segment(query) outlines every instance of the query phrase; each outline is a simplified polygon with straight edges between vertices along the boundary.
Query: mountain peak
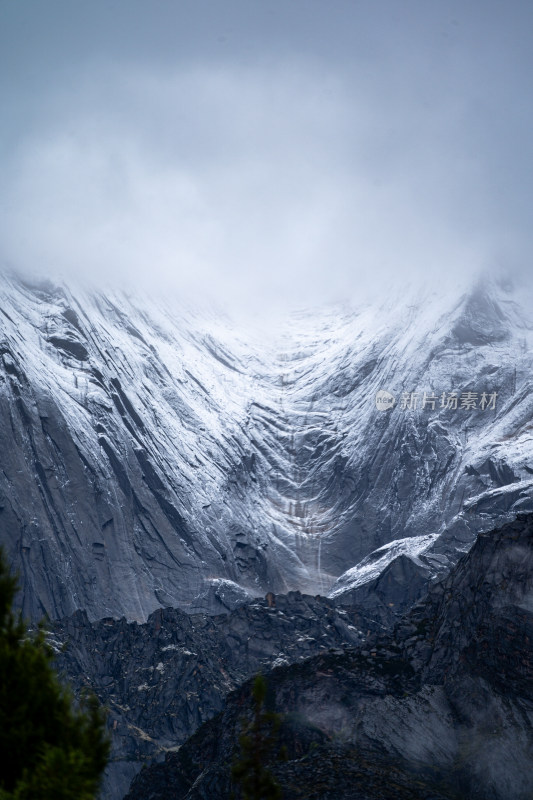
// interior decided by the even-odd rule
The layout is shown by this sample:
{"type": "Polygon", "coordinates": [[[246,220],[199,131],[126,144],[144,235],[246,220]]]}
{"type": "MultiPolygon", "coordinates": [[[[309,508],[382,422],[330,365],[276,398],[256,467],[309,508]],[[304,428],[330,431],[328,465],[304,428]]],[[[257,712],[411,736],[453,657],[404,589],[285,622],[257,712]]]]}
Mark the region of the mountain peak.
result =
{"type": "Polygon", "coordinates": [[[2,285],[2,379],[0,385],[1,443],[5,458],[0,483],[4,537],[11,560],[23,576],[22,597],[26,615],[60,617],[83,606],[92,617],[119,616],[142,620],[160,604],[192,611],[221,610],[212,587],[229,580],[236,598],[290,590],[327,593],[338,578],[385,545],[431,535],[435,540],[427,554],[431,577],[457,559],[489,521],[530,507],[530,466],[525,449],[530,410],[528,389],[532,365],[527,328],[516,326],[500,301],[480,286],[457,311],[457,298],[383,307],[364,306],[351,313],[296,316],[286,328],[281,344],[251,342],[223,320],[129,293],[91,293],[80,289],[6,280],[2,285]],[[374,398],[383,389],[396,400],[390,410],[379,411],[374,398]],[[479,342],[475,349],[458,344],[459,339],[479,342]]]}

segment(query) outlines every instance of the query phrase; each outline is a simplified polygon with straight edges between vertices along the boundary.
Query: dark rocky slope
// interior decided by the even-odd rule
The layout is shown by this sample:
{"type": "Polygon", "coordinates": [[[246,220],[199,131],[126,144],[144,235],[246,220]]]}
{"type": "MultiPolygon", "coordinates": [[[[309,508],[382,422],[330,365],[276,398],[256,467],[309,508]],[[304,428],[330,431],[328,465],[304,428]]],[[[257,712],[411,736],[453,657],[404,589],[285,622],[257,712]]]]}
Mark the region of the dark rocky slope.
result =
{"type": "MultiPolygon", "coordinates": [[[[277,668],[268,673],[268,707],[284,715],[280,740],[289,745],[289,762],[271,764],[283,787],[283,800],[391,800],[457,798],[472,800],[530,800],[533,796],[533,515],[523,515],[501,529],[480,536],[471,551],[441,583],[397,625],[392,634],[371,636],[362,646],[344,652],[318,655],[298,664],[277,668]]],[[[127,800],[227,800],[230,795],[229,769],[243,716],[250,707],[250,681],[230,696],[222,713],[204,725],[179,751],[167,754],[165,762],[142,771],[133,782],[127,800]]]]}
{"type": "Polygon", "coordinates": [[[89,687],[110,710],[109,724],[113,745],[111,760],[105,779],[103,797],[120,799],[127,790],[133,776],[143,765],[181,744],[207,720],[223,708],[225,697],[252,675],[275,665],[293,663],[318,653],[355,645],[378,628],[372,619],[352,609],[336,609],[330,600],[291,593],[286,596],[271,596],[243,606],[226,615],[190,615],[175,609],[161,609],[151,615],[146,623],[140,624],[108,618],[91,624],[85,612],[79,612],[54,625],[51,640],[58,652],[57,666],[79,692],[84,687],[89,687]]]}

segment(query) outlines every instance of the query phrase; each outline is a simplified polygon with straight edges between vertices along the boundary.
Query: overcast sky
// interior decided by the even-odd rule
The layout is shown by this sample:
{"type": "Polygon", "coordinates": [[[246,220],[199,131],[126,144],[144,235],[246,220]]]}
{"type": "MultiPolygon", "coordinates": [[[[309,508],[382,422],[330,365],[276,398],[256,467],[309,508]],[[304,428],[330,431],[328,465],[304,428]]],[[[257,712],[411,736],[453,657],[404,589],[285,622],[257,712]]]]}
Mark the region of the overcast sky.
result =
{"type": "Polygon", "coordinates": [[[52,273],[78,274],[128,285],[172,285],[246,305],[272,302],[277,297],[296,304],[356,296],[367,286],[382,286],[395,278],[460,277],[486,267],[505,266],[529,274],[532,248],[533,2],[485,0],[172,0],[0,0],[0,96],[1,106],[0,256],[1,264],[52,273]]]}

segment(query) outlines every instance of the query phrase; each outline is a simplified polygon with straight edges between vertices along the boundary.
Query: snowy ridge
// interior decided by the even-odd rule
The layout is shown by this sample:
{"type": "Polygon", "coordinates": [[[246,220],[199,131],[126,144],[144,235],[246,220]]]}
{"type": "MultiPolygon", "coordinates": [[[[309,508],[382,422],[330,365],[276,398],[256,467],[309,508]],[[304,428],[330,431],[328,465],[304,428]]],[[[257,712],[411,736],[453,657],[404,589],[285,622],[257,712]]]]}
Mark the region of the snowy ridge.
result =
{"type": "Polygon", "coordinates": [[[142,620],[158,605],[174,605],[189,610],[221,610],[267,591],[337,592],[371,578],[399,554],[430,556],[449,565],[470,546],[477,532],[532,506],[533,327],[511,291],[498,285],[478,286],[463,296],[413,295],[401,303],[394,297],[376,306],[295,315],[267,342],[252,338],[216,313],[185,311],[178,303],[112,292],[97,294],[52,284],[32,284],[4,278],[1,285],[0,396],[2,463],[0,501],[7,549],[24,578],[24,602],[27,613],[60,616],[82,606],[93,616],[120,615],[142,620]],[[452,409],[440,406],[441,394],[496,394],[495,408],[452,409]],[[395,395],[396,405],[386,413],[376,409],[375,394],[383,388],[395,395]],[[424,392],[438,398],[434,408],[420,408],[424,392]],[[402,408],[401,399],[416,393],[417,408],[402,408]]]}
{"type": "Polygon", "coordinates": [[[348,570],[336,581],[328,596],[332,598],[338,597],[346,591],[352,590],[369,582],[376,579],[392,561],[402,554],[409,557],[415,564],[423,565],[420,558],[438,538],[438,533],[427,536],[413,537],[394,541],[378,549],[362,560],[359,564],[348,570]]]}

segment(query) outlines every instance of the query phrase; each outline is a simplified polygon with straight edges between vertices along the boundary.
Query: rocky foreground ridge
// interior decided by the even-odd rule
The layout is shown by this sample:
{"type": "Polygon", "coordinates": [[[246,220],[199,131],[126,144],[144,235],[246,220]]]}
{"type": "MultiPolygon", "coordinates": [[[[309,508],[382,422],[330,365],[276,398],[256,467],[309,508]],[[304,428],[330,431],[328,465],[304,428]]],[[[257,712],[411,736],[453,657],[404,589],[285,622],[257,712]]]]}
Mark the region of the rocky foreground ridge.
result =
{"type": "Polygon", "coordinates": [[[50,639],[57,652],[57,666],[78,691],[89,687],[109,710],[109,725],[112,738],[112,753],[103,788],[105,800],[119,800],[127,790],[132,778],[143,766],[173,750],[224,707],[225,697],[253,675],[274,665],[294,663],[319,653],[357,645],[381,626],[379,613],[374,617],[356,609],[337,608],[326,598],[305,596],[295,592],[284,596],[269,595],[224,615],[187,614],[177,609],[161,609],[151,614],[147,622],[140,624],[109,618],[93,622],[81,611],[55,624],[50,639]]]}
{"type": "MultiPolygon", "coordinates": [[[[375,633],[339,652],[323,652],[296,664],[276,667],[268,672],[267,706],[283,716],[280,740],[288,747],[288,762],[273,761],[270,767],[282,785],[284,800],[440,800],[444,798],[488,800],[529,800],[533,795],[533,515],[521,515],[501,529],[482,535],[445,580],[433,586],[426,598],[412,609],[389,634],[375,633]]],[[[175,752],[168,752],[164,762],[143,770],[134,780],[126,800],[226,800],[231,796],[230,770],[243,717],[251,707],[251,680],[229,695],[222,711],[204,725],[175,752]]]]}

